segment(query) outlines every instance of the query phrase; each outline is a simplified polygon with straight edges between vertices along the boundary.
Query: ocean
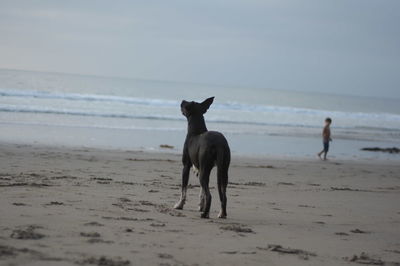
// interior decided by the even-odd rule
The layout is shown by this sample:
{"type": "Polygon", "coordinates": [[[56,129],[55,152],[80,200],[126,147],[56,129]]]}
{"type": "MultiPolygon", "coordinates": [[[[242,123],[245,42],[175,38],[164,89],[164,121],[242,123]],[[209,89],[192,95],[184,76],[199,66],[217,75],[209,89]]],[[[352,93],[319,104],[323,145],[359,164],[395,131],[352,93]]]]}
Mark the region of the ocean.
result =
{"type": "Polygon", "coordinates": [[[294,157],[314,157],[317,152],[322,149],[321,132],[324,120],[328,116],[333,119],[332,130],[331,158],[346,159],[350,158],[396,160],[400,160],[400,155],[368,152],[359,150],[364,147],[391,147],[400,145],[400,100],[388,97],[376,98],[255,88],[242,88],[231,86],[165,81],[108,77],[0,69],[0,142],[134,150],[181,152],[186,131],[186,122],[180,111],[180,103],[182,99],[200,101],[215,95],[215,101],[205,116],[208,129],[220,131],[225,134],[230,144],[233,154],[255,156],[294,157]],[[159,148],[163,144],[172,145],[174,149],[159,148]]]}

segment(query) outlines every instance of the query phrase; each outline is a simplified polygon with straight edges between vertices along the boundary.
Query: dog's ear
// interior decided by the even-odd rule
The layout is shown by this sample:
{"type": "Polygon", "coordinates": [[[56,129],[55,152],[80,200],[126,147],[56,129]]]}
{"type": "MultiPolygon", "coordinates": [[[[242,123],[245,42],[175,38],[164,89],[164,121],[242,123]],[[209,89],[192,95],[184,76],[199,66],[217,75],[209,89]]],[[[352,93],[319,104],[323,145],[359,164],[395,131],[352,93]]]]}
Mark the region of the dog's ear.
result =
{"type": "Polygon", "coordinates": [[[212,103],[213,103],[214,97],[211,97],[207,99],[201,103],[202,109],[203,109],[203,113],[207,113],[206,112],[209,108],[212,103]]]}

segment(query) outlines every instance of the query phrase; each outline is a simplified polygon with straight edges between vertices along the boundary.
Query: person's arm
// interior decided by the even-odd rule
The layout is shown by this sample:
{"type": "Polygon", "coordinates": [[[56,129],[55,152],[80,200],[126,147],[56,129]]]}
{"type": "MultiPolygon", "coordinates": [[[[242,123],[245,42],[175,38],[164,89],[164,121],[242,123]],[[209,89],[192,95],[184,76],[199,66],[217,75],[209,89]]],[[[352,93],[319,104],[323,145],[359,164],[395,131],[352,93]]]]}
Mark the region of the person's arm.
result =
{"type": "Polygon", "coordinates": [[[329,139],[330,138],[327,127],[324,127],[323,130],[322,135],[324,139],[329,139]]]}
{"type": "Polygon", "coordinates": [[[323,130],[322,134],[324,141],[330,141],[332,140],[330,136],[330,129],[328,127],[324,127],[323,130]]]}

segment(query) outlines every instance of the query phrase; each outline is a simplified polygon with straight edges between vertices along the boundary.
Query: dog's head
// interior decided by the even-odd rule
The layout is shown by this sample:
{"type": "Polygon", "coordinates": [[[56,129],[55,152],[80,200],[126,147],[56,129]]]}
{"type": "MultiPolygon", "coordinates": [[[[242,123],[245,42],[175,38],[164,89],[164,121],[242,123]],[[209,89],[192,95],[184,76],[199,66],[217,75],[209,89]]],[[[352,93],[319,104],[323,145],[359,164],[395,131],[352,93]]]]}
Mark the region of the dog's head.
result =
{"type": "Polygon", "coordinates": [[[211,97],[200,103],[192,101],[190,102],[183,100],[181,103],[181,109],[182,113],[185,117],[189,117],[195,115],[203,115],[209,108],[212,103],[213,103],[214,97],[211,97]]]}

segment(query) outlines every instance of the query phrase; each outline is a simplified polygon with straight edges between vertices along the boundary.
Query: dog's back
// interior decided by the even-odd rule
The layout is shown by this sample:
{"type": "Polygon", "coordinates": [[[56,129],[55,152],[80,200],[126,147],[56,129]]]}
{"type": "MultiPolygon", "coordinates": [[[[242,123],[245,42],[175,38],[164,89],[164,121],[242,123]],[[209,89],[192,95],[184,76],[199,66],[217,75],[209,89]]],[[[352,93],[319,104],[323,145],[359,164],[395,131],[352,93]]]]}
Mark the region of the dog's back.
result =
{"type": "Polygon", "coordinates": [[[191,144],[188,148],[192,163],[196,166],[196,168],[200,169],[200,162],[209,162],[211,168],[215,165],[218,167],[229,167],[230,161],[230,149],[227,141],[223,134],[219,132],[215,131],[208,131],[196,137],[199,138],[191,144]]]}

